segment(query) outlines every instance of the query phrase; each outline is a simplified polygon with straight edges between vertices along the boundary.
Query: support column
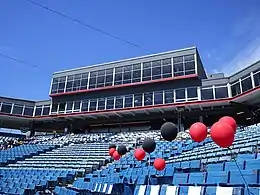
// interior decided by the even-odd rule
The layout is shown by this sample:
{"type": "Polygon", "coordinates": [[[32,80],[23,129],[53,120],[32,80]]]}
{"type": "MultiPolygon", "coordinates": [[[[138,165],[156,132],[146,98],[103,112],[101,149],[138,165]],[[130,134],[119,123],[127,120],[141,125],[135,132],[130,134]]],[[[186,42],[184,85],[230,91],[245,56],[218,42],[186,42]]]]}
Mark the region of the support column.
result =
{"type": "Polygon", "coordinates": [[[30,125],[30,133],[29,137],[35,136],[35,133],[34,124],[33,121],[30,125]]]}

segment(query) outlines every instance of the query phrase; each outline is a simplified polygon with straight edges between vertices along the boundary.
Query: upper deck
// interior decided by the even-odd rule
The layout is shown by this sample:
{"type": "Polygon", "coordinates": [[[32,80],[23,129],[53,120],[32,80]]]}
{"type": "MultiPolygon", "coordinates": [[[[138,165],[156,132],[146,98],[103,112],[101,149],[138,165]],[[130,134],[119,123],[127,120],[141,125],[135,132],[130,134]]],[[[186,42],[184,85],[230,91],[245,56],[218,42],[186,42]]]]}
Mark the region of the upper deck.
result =
{"type": "Polygon", "coordinates": [[[138,85],[142,85],[155,82],[159,82],[195,77],[207,78],[198,53],[196,47],[190,48],[179,50],[161,53],[118,61],[79,68],[54,73],[51,85],[50,94],[51,97],[73,94],[90,92],[92,91],[113,89],[123,87],[138,85]]]}

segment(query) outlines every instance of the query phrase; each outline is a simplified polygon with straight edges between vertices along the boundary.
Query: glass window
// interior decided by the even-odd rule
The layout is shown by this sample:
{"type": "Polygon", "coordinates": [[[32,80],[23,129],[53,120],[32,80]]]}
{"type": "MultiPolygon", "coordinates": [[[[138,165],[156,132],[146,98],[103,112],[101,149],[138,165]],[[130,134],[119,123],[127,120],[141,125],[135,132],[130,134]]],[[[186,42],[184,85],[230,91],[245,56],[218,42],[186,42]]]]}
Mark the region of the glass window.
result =
{"type": "Polygon", "coordinates": [[[97,79],[97,87],[104,87],[105,81],[105,76],[104,75],[102,76],[98,76],[97,79]]]}
{"type": "Polygon", "coordinates": [[[236,83],[231,85],[231,89],[232,95],[233,97],[237,95],[241,94],[241,91],[239,82],[236,83]]]}
{"type": "Polygon", "coordinates": [[[183,56],[179,56],[181,57],[175,57],[174,56],[173,61],[174,65],[176,63],[182,63],[183,61],[183,56]]]}
{"type": "Polygon", "coordinates": [[[150,105],[154,104],[153,103],[153,93],[151,92],[147,92],[149,93],[144,93],[144,104],[145,106],[150,105]]]}
{"type": "Polygon", "coordinates": [[[74,101],[74,104],[73,111],[79,111],[80,110],[80,106],[81,102],[79,101],[74,101]]]}
{"type": "Polygon", "coordinates": [[[90,73],[86,72],[88,73],[82,73],[82,79],[87,79],[88,78],[88,74],[90,73]]]}
{"type": "Polygon", "coordinates": [[[44,106],[42,115],[44,116],[49,115],[50,111],[50,106],[48,105],[49,106],[45,105],[44,106]]]}
{"type": "Polygon", "coordinates": [[[36,106],[35,111],[35,116],[41,116],[42,110],[42,106],[36,106]]]}
{"type": "Polygon", "coordinates": [[[97,104],[97,100],[95,99],[91,100],[90,101],[89,111],[96,111],[97,104]]]}
{"type": "Polygon", "coordinates": [[[51,113],[57,113],[58,109],[58,104],[57,103],[53,103],[52,106],[51,113]]]}
{"type": "Polygon", "coordinates": [[[80,80],[74,80],[73,85],[73,91],[76,91],[80,89],[80,80]]]}
{"type": "Polygon", "coordinates": [[[167,66],[163,66],[162,69],[163,78],[167,78],[172,77],[172,66],[170,65],[165,65],[167,66]]]}
{"type": "Polygon", "coordinates": [[[7,103],[2,103],[1,111],[2,113],[6,113],[10,114],[11,113],[12,105],[13,104],[7,103]]]}
{"type": "Polygon", "coordinates": [[[172,103],[174,103],[174,94],[173,90],[168,90],[166,91],[165,92],[165,104],[172,103]]]}
{"type": "Polygon", "coordinates": [[[157,61],[152,61],[152,65],[153,69],[155,67],[161,67],[161,60],[155,60],[157,61]]]}
{"type": "Polygon", "coordinates": [[[246,78],[241,81],[242,87],[242,92],[245,92],[252,89],[253,88],[251,78],[250,76],[246,78]]]}
{"type": "Polygon", "coordinates": [[[51,94],[59,93],[58,92],[58,83],[53,84],[55,83],[52,84],[51,94]]]}
{"type": "Polygon", "coordinates": [[[147,81],[151,80],[151,68],[149,69],[143,69],[143,76],[142,80],[145,81],[147,81]]]}
{"type": "MultiPolygon", "coordinates": [[[[123,97],[119,96],[120,97],[116,97],[115,102],[115,108],[123,108],[123,97]]],[[[131,96],[131,98],[132,98],[132,97],[131,96]]]]}
{"type": "Polygon", "coordinates": [[[131,83],[132,73],[133,72],[131,72],[127,71],[129,72],[124,72],[123,77],[124,75],[123,82],[124,84],[131,83]]]}
{"type": "Polygon", "coordinates": [[[106,75],[105,82],[105,86],[112,86],[113,82],[113,76],[111,73],[110,75],[106,75]]]}
{"type": "Polygon", "coordinates": [[[88,100],[84,100],[83,102],[82,100],[82,104],[81,111],[84,112],[88,111],[88,107],[89,101],[88,100]]]}
{"type": "Polygon", "coordinates": [[[104,110],[105,108],[105,100],[103,97],[102,99],[98,99],[98,110],[104,110]]]}
{"type": "Polygon", "coordinates": [[[64,113],[65,111],[65,107],[66,103],[60,103],[59,106],[59,113],[64,113]]]}
{"type": "Polygon", "coordinates": [[[132,107],[133,107],[133,96],[131,95],[127,95],[126,97],[125,95],[125,99],[124,106],[125,108],[132,107]]]}
{"type": "Polygon", "coordinates": [[[67,102],[66,112],[70,111],[71,113],[73,106],[73,102],[67,102]]]}
{"type": "Polygon", "coordinates": [[[195,62],[193,61],[189,62],[185,62],[185,75],[195,74],[195,62]]]}
{"type": "Polygon", "coordinates": [[[123,78],[123,74],[122,71],[123,73],[122,67],[119,67],[115,68],[115,83],[114,81],[115,85],[121,85],[122,83],[123,78]]]}
{"type": "Polygon", "coordinates": [[[255,85],[256,87],[260,85],[260,72],[254,74],[254,79],[255,85]]]}
{"type": "Polygon", "coordinates": [[[64,92],[66,77],[65,75],[64,77],[60,77],[59,80],[59,82],[58,85],[59,83],[58,88],[58,93],[60,93],[64,92]]]}
{"type": "Polygon", "coordinates": [[[73,81],[68,81],[66,87],[66,92],[68,92],[72,91],[73,87],[73,81]]]}
{"type": "Polygon", "coordinates": [[[184,61],[193,61],[194,59],[194,55],[192,54],[193,55],[188,55],[184,56],[184,61]]]}
{"type": "Polygon", "coordinates": [[[198,99],[197,87],[193,87],[191,88],[187,88],[187,98],[190,99],[198,99]]]}
{"type": "Polygon", "coordinates": [[[122,83],[123,76],[122,72],[120,73],[115,74],[115,85],[121,85],[122,83]]]}
{"type": "Polygon", "coordinates": [[[96,77],[97,75],[97,71],[94,71],[90,72],[90,77],[96,77]]]}
{"type": "Polygon", "coordinates": [[[23,111],[23,105],[17,105],[15,104],[12,111],[12,114],[22,115],[23,111]]]}
{"type": "Polygon", "coordinates": [[[184,74],[184,70],[182,62],[181,64],[174,64],[174,76],[183,76],[184,74]]]}
{"type": "Polygon", "coordinates": [[[176,96],[176,102],[180,102],[185,101],[185,89],[177,89],[175,90],[176,96]]]}
{"type": "Polygon", "coordinates": [[[81,80],[81,85],[80,89],[82,90],[86,90],[87,88],[88,83],[88,79],[85,78],[81,80]]]}
{"type": "Polygon", "coordinates": [[[91,73],[90,71],[89,85],[89,89],[96,88],[97,78],[97,71],[92,71],[91,73]]]}
{"type": "Polygon", "coordinates": [[[152,70],[152,80],[161,79],[161,67],[160,66],[158,67],[153,67],[152,70]]]}
{"type": "Polygon", "coordinates": [[[134,94],[134,107],[142,106],[142,94],[134,94]]]}
{"type": "Polygon", "coordinates": [[[209,100],[214,99],[213,92],[213,88],[204,88],[206,89],[201,89],[201,99],[204,100],[209,100]]]}
{"type": "Polygon", "coordinates": [[[154,92],[154,105],[163,104],[163,94],[160,90],[159,92],[154,92]]]}
{"type": "Polygon", "coordinates": [[[143,64],[143,73],[142,78],[143,76],[142,81],[147,81],[151,80],[151,72],[152,74],[151,67],[151,62],[146,62],[144,63],[143,64]]]}
{"type": "Polygon", "coordinates": [[[132,82],[140,82],[141,80],[141,70],[139,69],[140,70],[136,69],[138,70],[134,69],[133,73],[133,77],[132,82]]]}
{"type": "Polygon", "coordinates": [[[23,115],[28,116],[33,116],[34,108],[35,107],[25,106],[23,115]]]}
{"type": "MultiPolygon", "coordinates": [[[[107,97],[107,102],[106,107],[107,111],[109,109],[114,109],[114,97],[109,97],[108,99],[107,97]]],[[[121,106],[121,108],[122,108],[122,107],[121,106]]]]}
{"type": "Polygon", "coordinates": [[[224,87],[216,87],[215,90],[215,98],[218,99],[227,98],[228,96],[228,90],[226,86],[222,86],[224,87]]]}

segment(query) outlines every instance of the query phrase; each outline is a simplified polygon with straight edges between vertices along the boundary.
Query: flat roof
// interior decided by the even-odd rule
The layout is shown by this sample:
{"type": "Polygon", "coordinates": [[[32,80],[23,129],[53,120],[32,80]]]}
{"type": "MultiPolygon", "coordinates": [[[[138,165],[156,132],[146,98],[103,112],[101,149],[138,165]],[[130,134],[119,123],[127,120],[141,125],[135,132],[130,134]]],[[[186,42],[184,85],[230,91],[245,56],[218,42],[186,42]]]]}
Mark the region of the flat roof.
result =
{"type": "Polygon", "coordinates": [[[78,71],[80,70],[94,68],[104,66],[110,65],[114,64],[127,62],[135,60],[139,60],[147,58],[156,57],[162,55],[166,55],[168,54],[182,52],[190,50],[197,50],[197,48],[196,46],[192,46],[187,48],[175,50],[164,52],[153,54],[146,55],[138,57],[136,57],[120,60],[109,62],[92,65],[82,67],[78,68],[77,68],[66,70],[54,72],[53,75],[59,74],[72,72],[74,71],[78,71]]]}

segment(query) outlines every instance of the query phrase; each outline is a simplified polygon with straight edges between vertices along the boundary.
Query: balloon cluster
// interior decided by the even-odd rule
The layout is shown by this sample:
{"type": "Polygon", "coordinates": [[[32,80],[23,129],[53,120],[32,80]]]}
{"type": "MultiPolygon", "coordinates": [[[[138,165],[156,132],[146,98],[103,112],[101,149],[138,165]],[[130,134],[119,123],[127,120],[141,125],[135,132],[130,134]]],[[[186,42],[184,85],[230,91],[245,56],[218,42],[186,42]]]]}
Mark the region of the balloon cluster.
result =
{"type": "MultiPolygon", "coordinates": [[[[221,147],[226,148],[230,147],[233,144],[236,131],[237,127],[237,123],[236,122],[232,117],[228,116],[225,116],[221,118],[220,117],[219,121],[213,124],[210,130],[210,135],[212,139],[217,145],[221,147]]],[[[208,134],[208,132],[207,128],[203,123],[199,122],[192,124],[189,131],[191,137],[193,141],[197,142],[201,142],[205,140],[208,134]]]]}
{"type": "MultiPolygon", "coordinates": [[[[226,116],[220,119],[219,121],[212,125],[210,132],[211,137],[214,142],[221,147],[227,148],[231,146],[233,143],[237,127],[236,121],[232,117],[226,116]]],[[[196,142],[202,142],[208,137],[208,131],[207,126],[200,122],[195,122],[197,123],[192,124],[189,131],[192,140],[196,142]]],[[[146,153],[151,154],[156,148],[156,142],[150,138],[146,138],[143,143],[141,148],[135,149],[134,154],[135,158],[139,161],[141,161],[146,157],[146,153]]],[[[161,135],[164,140],[171,142],[176,138],[178,133],[178,129],[176,125],[170,122],[165,122],[161,127],[161,135]]],[[[116,147],[115,143],[109,146],[109,155],[115,159],[113,160],[118,160],[127,153],[127,148],[123,145],[116,147]]],[[[156,170],[160,171],[164,169],[166,165],[165,159],[159,158],[155,158],[153,165],[156,170]]]]}

